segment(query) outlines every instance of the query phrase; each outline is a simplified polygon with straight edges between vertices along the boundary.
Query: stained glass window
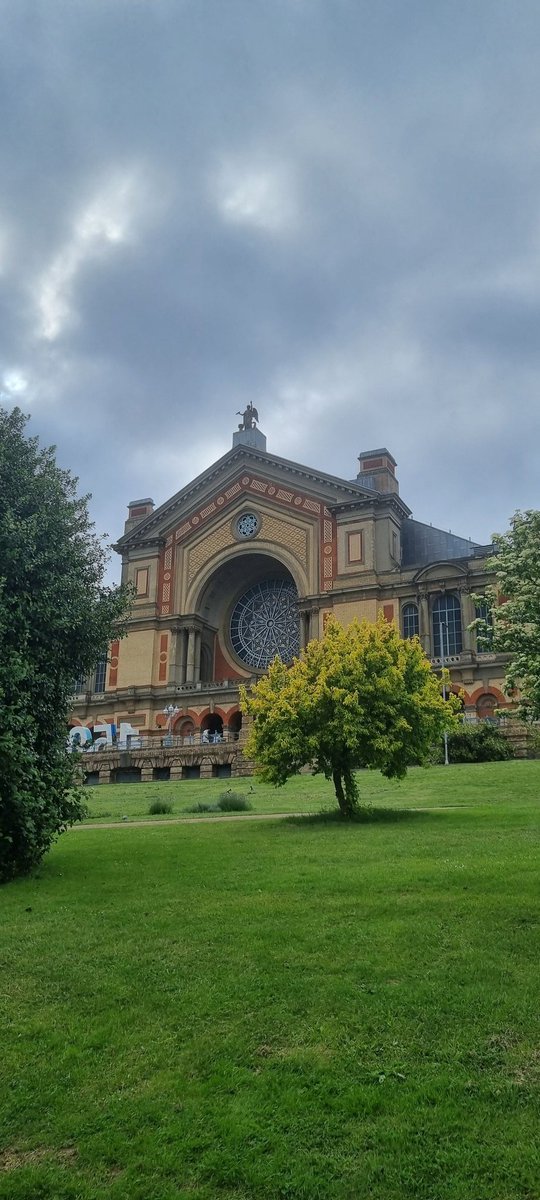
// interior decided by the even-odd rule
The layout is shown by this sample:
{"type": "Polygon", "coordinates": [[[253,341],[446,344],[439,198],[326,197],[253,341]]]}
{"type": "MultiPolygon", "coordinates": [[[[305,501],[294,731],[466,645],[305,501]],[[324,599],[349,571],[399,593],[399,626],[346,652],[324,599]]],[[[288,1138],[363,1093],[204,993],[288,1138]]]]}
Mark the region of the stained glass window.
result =
{"type": "Polygon", "coordinates": [[[249,588],[238,601],[231,617],[230,632],[233,649],[246,665],[261,670],[266,669],[276,655],[288,664],[299,652],[299,616],[297,607],[298,595],[293,582],[282,579],[266,579],[249,588]]]}

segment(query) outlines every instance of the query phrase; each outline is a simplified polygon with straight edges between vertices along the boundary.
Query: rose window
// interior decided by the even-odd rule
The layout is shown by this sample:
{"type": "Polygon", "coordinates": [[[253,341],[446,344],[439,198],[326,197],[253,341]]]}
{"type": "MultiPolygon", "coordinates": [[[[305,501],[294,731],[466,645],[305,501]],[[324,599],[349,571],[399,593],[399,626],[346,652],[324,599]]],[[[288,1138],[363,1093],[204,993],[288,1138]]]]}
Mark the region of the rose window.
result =
{"type": "Polygon", "coordinates": [[[297,606],[298,594],[293,583],[283,579],[267,579],[253,586],[244,593],[235,606],[231,619],[230,633],[233,649],[246,665],[261,670],[265,670],[277,655],[287,664],[299,653],[299,619],[297,606]]]}
{"type": "Polygon", "coordinates": [[[244,513],[238,520],[236,524],[236,530],[238,535],[243,538],[250,538],[255,535],[259,528],[259,518],[255,513],[249,512],[251,513],[244,513]]]}

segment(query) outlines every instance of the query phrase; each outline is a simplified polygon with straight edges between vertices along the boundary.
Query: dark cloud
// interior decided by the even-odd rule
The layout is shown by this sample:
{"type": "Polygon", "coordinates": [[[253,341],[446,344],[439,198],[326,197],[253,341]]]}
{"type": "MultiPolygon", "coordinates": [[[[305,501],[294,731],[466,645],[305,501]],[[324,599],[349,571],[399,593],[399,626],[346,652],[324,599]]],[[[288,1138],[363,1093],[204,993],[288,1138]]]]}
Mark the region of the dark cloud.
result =
{"type": "Polygon", "coordinates": [[[359,450],[386,443],[398,460],[402,493],[417,517],[484,541],[518,506],[539,506],[538,323],[540,299],[540,163],[538,152],[540,14],[536,1],[477,0],[466,6],[395,0],[259,0],[48,0],[1,1],[0,100],[3,116],[0,215],[0,369],[5,401],[32,411],[32,426],[92,492],[97,525],[118,536],[128,500],[150,493],[159,503],[229,447],[238,409],[254,398],[271,450],[352,478],[359,450]]]}

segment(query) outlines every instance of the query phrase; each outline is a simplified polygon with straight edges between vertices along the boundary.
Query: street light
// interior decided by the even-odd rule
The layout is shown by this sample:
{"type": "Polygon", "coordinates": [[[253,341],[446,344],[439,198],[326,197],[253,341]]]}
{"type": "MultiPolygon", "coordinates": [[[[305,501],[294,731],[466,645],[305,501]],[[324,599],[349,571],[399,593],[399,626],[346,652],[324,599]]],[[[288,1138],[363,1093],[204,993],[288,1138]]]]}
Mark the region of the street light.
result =
{"type": "Polygon", "coordinates": [[[163,713],[167,718],[169,744],[173,745],[173,738],[172,731],[174,719],[179,714],[180,710],[177,706],[170,704],[164,708],[163,713]]]}
{"type": "MultiPolygon", "coordinates": [[[[447,645],[447,657],[449,657],[448,630],[448,624],[440,619],[439,624],[440,650],[442,674],[443,701],[446,701],[447,697],[445,676],[444,678],[445,664],[444,644],[443,635],[443,628],[446,629],[447,645]]],[[[449,766],[448,739],[448,733],[445,728],[444,735],[444,765],[449,766]]]]}

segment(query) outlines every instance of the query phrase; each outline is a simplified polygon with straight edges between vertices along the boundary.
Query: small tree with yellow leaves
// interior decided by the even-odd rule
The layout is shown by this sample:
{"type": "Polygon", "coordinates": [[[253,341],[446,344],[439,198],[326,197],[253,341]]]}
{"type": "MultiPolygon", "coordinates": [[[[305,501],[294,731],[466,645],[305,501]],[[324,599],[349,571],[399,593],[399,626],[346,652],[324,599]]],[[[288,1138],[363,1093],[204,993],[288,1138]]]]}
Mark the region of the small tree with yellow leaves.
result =
{"type": "Polygon", "coordinates": [[[280,786],[306,764],[332,781],[342,816],[351,818],[359,799],[355,769],[365,767],[379,769],[385,777],[403,778],[408,766],[424,761],[438,738],[455,726],[458,703],[441,696],[441,678],[434,675],[417,639],[402,640],[395,626],[381,617],[376,624],[355,621],[346,629],[331,617],[321,640],[312,641],[290,667],[275,658],[266,675],[248,692],[242,688],[242,708],[253,718],[245,753],[255,760],[257,772],[266,781],[280,786]]]}

